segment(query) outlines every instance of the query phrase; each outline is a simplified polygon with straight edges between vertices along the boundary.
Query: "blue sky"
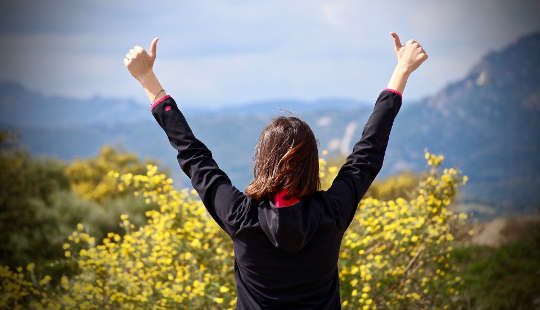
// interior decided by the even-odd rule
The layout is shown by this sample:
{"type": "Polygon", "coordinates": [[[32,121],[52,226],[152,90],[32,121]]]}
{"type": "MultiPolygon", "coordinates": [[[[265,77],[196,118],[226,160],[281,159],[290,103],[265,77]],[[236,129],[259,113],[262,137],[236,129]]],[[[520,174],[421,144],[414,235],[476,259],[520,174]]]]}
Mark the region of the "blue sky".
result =
{"type": "Polygon", "coordinates": [[[16,80],[29,88],[50,95],[72,96],[84,98],[95,96],[128,97],[147,104],[144,91],[124,67],[122,60],[126,52],[137,43],[147,49],[154,35],[159,35],[155,70],[164,87],[180,104],[195,107],[219,106],[280,98],[311,100],[328,97],[343,97],[372,101],[385,86],[396,62],[390,30],[397,32],[403,41],[414,38],[423,45],[430,58],[411,77],[404,94],[409,101],[433,94],[449,82],[459,79],[487,52],[501,48],[523,35],[540,30],[540,1],[384,1],[225,1],[104,1],[24,1],[2,1],[0,5],[0,57],[1,61],[0,80],[16,80]]]}

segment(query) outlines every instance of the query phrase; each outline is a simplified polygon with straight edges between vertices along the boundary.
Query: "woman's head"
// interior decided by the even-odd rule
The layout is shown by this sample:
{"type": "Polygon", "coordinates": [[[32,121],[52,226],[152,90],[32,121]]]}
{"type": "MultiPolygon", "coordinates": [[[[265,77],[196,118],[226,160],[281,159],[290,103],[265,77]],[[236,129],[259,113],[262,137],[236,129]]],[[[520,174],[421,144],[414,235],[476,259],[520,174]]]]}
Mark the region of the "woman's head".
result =
{"type": "Polygon", "coordinates": [[[256,200],[271,198],[282,189],[287,189],[291,195],[299,198],[317,191],[320,187],[319,170],[319,164],[317,144],[314,134],[308,124],[298,118],[281,116],[275,119],[261,132],[256,149],[254,164],[254,180],[246,187],[246,194],[256,200]]]}

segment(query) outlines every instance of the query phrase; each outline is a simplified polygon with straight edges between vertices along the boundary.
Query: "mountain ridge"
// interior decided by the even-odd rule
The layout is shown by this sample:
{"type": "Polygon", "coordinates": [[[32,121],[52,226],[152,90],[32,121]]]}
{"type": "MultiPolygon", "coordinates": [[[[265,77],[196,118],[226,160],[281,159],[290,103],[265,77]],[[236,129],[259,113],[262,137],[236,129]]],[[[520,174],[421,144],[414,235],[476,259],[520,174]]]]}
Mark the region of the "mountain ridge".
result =
{"type": "MultiPolygon", "coordinates": [[[[384,164],[378,178],[407,170],[421,171],[426,168],[423,151],[445,154],[445,166],[456,167],[469,176],[469,181],[460,198],[464,205],[490,205],[494,212],[479,212],[479,216],[497,216],[507,213],[533,213],[540,200],[540,122],[540,32],[520,38],[505,48],[489,52],[460,79],[427,96],[404,105],[395,120],[384,164]]],[[[216,160],[240,189],[251,180],[252,158],[259,133],[273,117],[289,111],[307,121],[318,138],[320,150],[328,149],[331,156],[348,152],[360,137],[362,127],[372,109],[372,104],[356,100],[343,98],[329,98],[307,102],[290,99],[278,101],[263,101],[253,104],[219,108],[212,112],[201,109],[187,109],[184,113],[196,135],[210,147],[216,160]]],[[[174,180],[189,185],[178,166],[174,152],[159,127],[149,115],[149,109],[139,104],[140,110],[131,107],[134,102],[127,100],[107,109],[96,108],[109,104],[106,98],[90,102],[80,100],[91,108],[66,112],[67,100],[51,103],[57,108],[53,126],[37,127],[32,118],[16,122],[25,116],[24,110],[14,112],[9,104],[10,94],[0,86],[1,127],[20,128],[23,132],[22,141],[35,154],[55,154],[65,160],[71,160],[76,156],[93,156],[104,143],[121,143],[128,149],[160,160],[175,171],[174,180]],[[70,120],[65,122],[61,118],[69,118],[72,113],[88,113],[83,120],[70,120]],[[130,115],[119,120],[115,115],[130,115]],[[5,119],[13,121],[7,125],[5,119]]],[[[37,94],[15,89],[29,98],[37,94]]],[[[27,110],[30,99],[21,104],[27,110]]]]}

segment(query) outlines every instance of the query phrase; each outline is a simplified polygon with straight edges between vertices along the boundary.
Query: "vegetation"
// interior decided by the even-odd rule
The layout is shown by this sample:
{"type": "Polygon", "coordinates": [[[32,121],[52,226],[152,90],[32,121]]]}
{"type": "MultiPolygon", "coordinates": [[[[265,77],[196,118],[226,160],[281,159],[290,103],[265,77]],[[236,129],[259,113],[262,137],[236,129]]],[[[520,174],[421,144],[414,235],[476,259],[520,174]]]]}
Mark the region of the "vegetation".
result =
{"type": "Polygon", "coordinates": [[[71,230],[64,227],[55,227],[56,223],[43,208],[44,204],[49,206],[55,203],[55,192],[69,190],[69,179],[63,172],[65,164],[57,160],[52,159],[34,160],[26,150],[17,146],[16,141],[17,136],[13,133],[1,132],[0,137],[0,181],[2,185],[0,189],[0,255],[2,263],[12,266],[27,262],[32,259],[58,257],[52,245],[57,238],[65,237],[65,233],[71,230]]]}
{"type": "Polygon", "coordinates": [[[458,267],[457,276],[463,279],[464,287],[461,299],[461,309],[483,309],[487,310],[504,309],[537,309],[540,295],[540,226],[537,220],[525,224],[521,240],[516,240],[498,247],[468,245],[454,249],[452,255],[451,264],[458,267]]]}
{"type": "MultiPolygon", "coordinates": [[[[369,197],[362,199],[354,220],[344,238],[340,258],[340,272],[342,305],[344,309],[400,309],[404,308],[423,309],[445,308],[457,304],[463,279],[454,276],[455,272],[454,267],[449,262],[457,228],[466,218],[466,214],[458,214],[450,210],[449,206],[456,196],[458,188],[467,182],[467,177],[452,168],[440,171],[439,167],[444,157],[426,152],[425,156],[431,168],[420,178],[420,182],[412,192],[408,186],[400,190],[390,188],[396,184],[401,184],[392,180],[378,184],[379,190],[374,192],[396,193],[401,191],[412,199],[400,197],[385,201],[369,197]]],[[[325,184],[329,184],[337,172],[337,166],[328,167],[322,160],[322,169],[328,171],[325,184]]]]}
{"type": "MultiPolygon", "coordinates": [[[[136,228],[128,214],[121,215],[121,226],[125,234],[110,232],[100,243],[90,234],[87,227],[80,223],[63,245],[64,259],[58,263],[71,268],[57,278],[31,263],[13,270],[7,267],[1,268],[3,306],[13,308],[132,308],[233,308],[236,302],[232,259],[232,243],[213,221],[196,195],[186,189],[179,191],[171,187],[172,180],[165,175],[157,173],[157,167],[149,164],[145,174],[120,173],[111,169],[106,176],[116,179],[114,185],[118,194],[128,192],[158,206],[146,212],[147,223],[136,228]]],[[[456,195],[458,187],[467,181],[454,169],[438,170],[442,157],[426,153],[432,168],[420,183],[414,199],[406,200],[400,197],[395,200],[383,201],[368,197],[362,201],[354,221],[344,240],[340,263],[340,276],[342,283],[342,299],[344,308],[358,309],[393,308],[417,306],[430,308],[448,306],[452,301],[448,296],[457,296],[461,280],[452,276],[452,268],[449,264],[453,229],[463,217],[452,212],[447,208],[456,195]]],[[[338,167],[328,166],[321,158],[322,174],[330,179],[338,167]]]]}
{"type": "MultiPolygon", "coordinates": [[[[111,178],[106,177],[107,172],[111,170],[117,171],[123,174],[141,174],[145,172],[145,166],[150,164],[155,165],[159,164],[155,161],[147,158],[143,163],[138,159],[136,154],[127,153],[122,150],[115,150],[112,146],[104,145],[95,158],[83,159],[76,158],[70,165],[66,167],[65,172],[69,179],[72,189],[78,194],[85,199],[101,203],[106,199],[130,196],[132,193],[128,191],[117,191],[111,178]]],[[[163,173],[169,174],[168,170],[163,173]]]]}
{"type": "MultiPolygon", "coordinates": [[[[113,178],[106,177],[106,170],[114,168],[128,173],[145,169],[143,164],[133,154],[123,153],[105,145],[96,157],[85,160],[78,159],[69,164],[54,158],[33,158],[28,151],[19,145],[16,133],[0,131],[0,181],[2,185],[0,189],[0,264],[13,268],[33,262],[40,268],[65,257],[62,247],[67,235],[71,233],[78,223],[83,223],[99,243],[108,232],[124,233],[118,225],[120,214],[130,214],[134,225],[142,225],[146,220],[143,212],[156,208],[156,204],[148,204],[141,197],[137,197],[130,193],[117,191],[113,178]]],[[[54,273],[67,271],[65,267],[56,267],[54,273]]]]}
{"type": "MultiPolygon", "coordinates": [[[[396,199],[400,197],[408,199],[413,198],[415,191],[420,183],[421,175],[412,171],[405,171],[389,177],[383,180],[376,178],[369,188],[364,197],[365,198],[371,197],[372,198],[386,201],[396,199]]],[[[323,188],[328,188],[337,173],[337,167],[339,167],[345,163],[346,157],[342,156],[338,156],[329,160],[324,166],[333,167],[327,171],[321,171],[321,179],[323,188]]],[[[324,150],[323,155],[328,154],[324,150]]]]}
{"type": "MultiPolygon", "coordinates": [[[[196,193],[187,189],[175,190],[170,178],[153,164],[142,165],[135,157],[106,147],[94,158],[69,164],[53,159],[34,159],[11,142],[9,135],[0,134],[0,157],[2,188],[0,192],[2,231],[2,260],[0,268],[0,309],[121,309],[234,308],[236,304],[232,242],[207,213],[196,193]]],[[[342,309],[530,309],[539,290],[540,230],[537,226],[528,228],[530,238],[497,248],[464,245],[460,240],[467,215],[453,212],[452,203],[468,178],[453,168],[440,168],[444,157],[425,152],[428,168],[423,174],[406,173],[374,183],[360,204],[356,215],[343,240],[339,266],[342,309]]],[[[330,160],[320,159],[322,182],[326,188],[336,175],[341,159],[330,160]]]]}

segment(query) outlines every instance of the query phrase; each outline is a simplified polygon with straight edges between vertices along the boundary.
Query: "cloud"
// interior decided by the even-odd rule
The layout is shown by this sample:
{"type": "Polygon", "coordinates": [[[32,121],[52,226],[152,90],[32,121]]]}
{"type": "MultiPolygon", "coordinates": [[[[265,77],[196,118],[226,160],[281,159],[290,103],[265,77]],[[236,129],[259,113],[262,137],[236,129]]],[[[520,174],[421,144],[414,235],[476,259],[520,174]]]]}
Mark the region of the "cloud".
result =
{"type": "Polygon", "coordinates": [[[448,48],[457,44],[461,45],[484,46],[488,48],[500,48],[512,42],[516,37],[540,30],[540,2],[533,0],[508,1],[502,0],[487,0],[477,1],[458,0],[454,1],[434,2],[427,1],[413,12],[410,21],[413,28],[421,34],[430,38],[433,43],[448,48]]]}
{"type": "Polygon", "coordinates": [[[0,33],[2,68],[0,78],[17,80],[34,89],[50,94],[89,96],[95,94],[133,97],[141,101],[147,100],[141,88],[122,65],[121,58],[136,43],[146,49],[154,35],[159,35],[157,71],[163,84],[188,104],[199,105],[218,105],[281,97],[308,99],[340,96],[370,101],[385,86],[396,62],[389,31],[397,31],[404,41],[414,37],[423,44],[430,58],[411,79],[406,92],[408,100],[432,94],[448,82],[461,78],[480,57],[492,49],[502,47],[526,33],[540,29],[538,1],[505,2],[501,0],[487,1],[416,2],[322,1],[206,1],[160,1],[159,5],[145,1],[96,1],[86,2],[53,0],[44,2],[24,1],[1,2],[0,33]]]}

